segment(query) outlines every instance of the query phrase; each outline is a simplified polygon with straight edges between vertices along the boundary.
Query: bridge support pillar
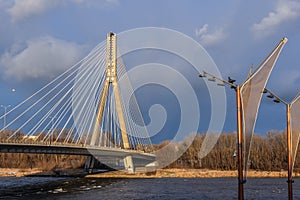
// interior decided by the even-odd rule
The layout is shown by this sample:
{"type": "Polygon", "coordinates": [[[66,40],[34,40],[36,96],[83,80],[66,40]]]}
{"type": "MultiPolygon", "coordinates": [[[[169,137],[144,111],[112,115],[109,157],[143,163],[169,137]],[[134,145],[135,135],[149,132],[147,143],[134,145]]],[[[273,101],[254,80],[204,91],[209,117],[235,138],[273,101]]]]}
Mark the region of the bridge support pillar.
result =
{"type": "Polygon", "coordinates": [[[126,156],[124,159],[124,166],[126,171],[134,173],[132,172],[136,171],[134,169],[134,165],[133,161],[132,156],[126,156]]]}
{"type": "Polygon", "coordinates": [[[94,156],[88,156],[86,162],[85,161],[85,166],[84,170],[89,173],[92,173],[94,168],[95,160],[94,156]]]}

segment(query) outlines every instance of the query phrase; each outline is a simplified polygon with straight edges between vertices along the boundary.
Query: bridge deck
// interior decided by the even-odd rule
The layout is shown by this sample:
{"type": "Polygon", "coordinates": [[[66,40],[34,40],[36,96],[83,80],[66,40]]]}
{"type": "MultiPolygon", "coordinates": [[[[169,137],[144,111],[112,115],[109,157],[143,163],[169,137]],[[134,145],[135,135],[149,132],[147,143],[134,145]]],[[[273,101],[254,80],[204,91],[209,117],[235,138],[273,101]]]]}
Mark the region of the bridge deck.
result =
{"type": "Polygon", "coordinates": [[[154,161],[156,156],[153,154],[145,153],[141,151],[131,150],[126,150],[119,148],[104,147],[86,146],[75,144],[62,144],[58,143],[46,144],[42,144],[36,143],[38,144],[15,143],[0,143],[0,153],[24,153],[47,154],[59,154],[78,155],[82,155],[87,156],[92,155],[96,157],[108,157],[123,158],[127,156],[132,156],[133,158],[145,160],[154,161]]]}

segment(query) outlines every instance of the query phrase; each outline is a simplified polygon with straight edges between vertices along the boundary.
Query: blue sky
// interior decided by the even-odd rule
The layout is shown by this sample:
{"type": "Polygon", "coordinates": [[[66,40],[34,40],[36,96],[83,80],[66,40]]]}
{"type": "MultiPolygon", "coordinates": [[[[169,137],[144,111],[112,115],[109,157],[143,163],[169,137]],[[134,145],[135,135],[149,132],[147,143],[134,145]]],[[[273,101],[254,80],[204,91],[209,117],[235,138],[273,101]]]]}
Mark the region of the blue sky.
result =
{"type": "MultiPolygon", "coordinates": [[[[205,48],[217,65],[224,78],[230,76],[237,79],[240,84],[247,75],[250,65],[256,66],[273,48],[283,37],[287,37],[289,40],[282,52],[266,86],[287,101],[292,100],[300,89],[300,63],[299,58],[300,34],[300,1],[285,0],[245,1],[236,0],[220,1],[215,0],[207,1],[192,0],[188,1],[167,0],[163,1],[159,0],[144,1],[138,0],[124,1],[116,0],[0,0],[0,105],[15,105],[55,77],[88,53],[95,46],[104,40],[107,33],[111,31],[118,33],[129,29],[143,27],[162,27],[176,30],[185,34],[197,41],[205,48]],[[13,87],[16,91],[12,92],[13,87]]],[[[273,104],[270,100],[263,98],[255,132],[263,134],[268,130],[275,129],[281,130],[285,128],[285,109],[283,105],[273,104]]],[[[235,118],[235,102],[234,91],[227,89],[227,116],[223,132],[236,131],[235,118]]],[[[199,132],[205,131],[205,118],[204,122],[200,123],[199,132]]],[[[177,126],[170,126],[163,131],[172,132],[177,126]]],[[[159,103],[159,100],[148,100],[146,107],[153,103],[159,103]]],[[[176,112],[170,115],[172,120],[177,123],[176,112]]],[[[195,84],[195,90],[200,89],[195,84]]],[[[199,106],[205,108],[205,104],[199,106]]],[[[165,98],[160,101],[165,102],[165,98]]]]}

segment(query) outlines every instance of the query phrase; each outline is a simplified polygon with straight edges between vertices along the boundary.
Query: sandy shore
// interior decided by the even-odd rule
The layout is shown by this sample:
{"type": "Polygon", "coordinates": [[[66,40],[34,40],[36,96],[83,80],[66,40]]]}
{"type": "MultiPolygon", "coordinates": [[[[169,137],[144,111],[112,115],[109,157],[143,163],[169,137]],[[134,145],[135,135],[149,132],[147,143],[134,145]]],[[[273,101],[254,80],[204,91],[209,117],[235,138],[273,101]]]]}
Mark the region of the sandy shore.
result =
{"type": "MultiPolygon", "coordinates": [[[[93,178],[206,178],[229,177],[237,177],[237,171],[223,171],[219,170],[197,169],[159,169],[155,172],[143,173],[130,173],[123,171],[111,171],[101,173],[89,174],[84,177],[93,178]]],[[[15,177],[19,177],[31,175],[54,175],[52,171],[45,172],[40,169],[36,168],[30,169],[6,168],[0,168],[0,177],[11,176],[15,177]]],[[[271,177],[275,178],[282,177],[287,177],[287,171],[276,171],[272,172],[268,171],[248,171],[248,177],[252,177],[265,178],[271,177]]],[[[72,175],[79,174],[80,169],[75,171],[69,170],[64,170],[66,173],[66,175],[72,175]]],[[[300,173],[294,173],[293,177],[300,177],[300,173]]]]}
{"type": "MultiPolygon", "coordinates": [[[[149,173],[130,173],[122,171],[114,171],[97,174],[92,174],[85,176],[87,177],[98,178],[206,178],[229,177],[237,177],[237,171],[224,171],[218,170],[196,169],[160,169],[155,172],[149,173]]],[[[287,177],[287,172],[285,171],[278,172],[258,171],[249,171],[248,173],[248,177],[267,178],[272,178],[287,177]]],[[[299,177],[299,174],[294,174],[294,177],[299,177]]]]}
{"type": "Polygon", "coordinates": [[[0,177],[9,177],[7,176],[15,177],[34,176],[49,176],[58,177],[67,176],[82,177],[86,175],[86,173],[81,169],[64,169],[50,170],[46,171],[38,168],[29,169],[11,168],[0,168],[0,177]]]}
{"type": "Polygon", "coordinates": [[[15,177],[21,177],[33,174],[37,174],[42,172],[42,170],[37,168],[29,169],[13,168],[0,168],[0,177],[14,176],[15,177]]]}

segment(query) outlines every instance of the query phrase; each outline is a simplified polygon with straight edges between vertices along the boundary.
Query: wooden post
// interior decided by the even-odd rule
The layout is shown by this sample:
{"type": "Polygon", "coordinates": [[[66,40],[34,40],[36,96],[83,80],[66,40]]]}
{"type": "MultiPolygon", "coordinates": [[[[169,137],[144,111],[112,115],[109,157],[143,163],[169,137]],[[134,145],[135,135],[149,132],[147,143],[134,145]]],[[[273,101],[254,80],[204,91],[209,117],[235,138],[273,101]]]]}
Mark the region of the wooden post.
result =
{"type": "Polygon", "coordinates": [[[240,89],[238,85],[236,88],[236,93],[237,119],[237,142],[238,162],[238,199],[240,200],[244,200],[244,193],[243,186],[244,182],[243,173],[243,148],[242,144],[243,136],[242,115],[242,106],[241,102],[240,89]]]}
{"type": "Polygon", "coordinates": [[[293,195],[292,182],[293,184],[292,175],[292,165],[291,148],[291,131],[290,124],[291,126],[290,119],[291,114],[290,113],[290,109],[291,105],[289,104],[287,104],[286,107],[287,127],[287,159],[288,177],[288,181],[287,179],[288,187],[288,199],[291,200],[293,199],[293,195]]]}

